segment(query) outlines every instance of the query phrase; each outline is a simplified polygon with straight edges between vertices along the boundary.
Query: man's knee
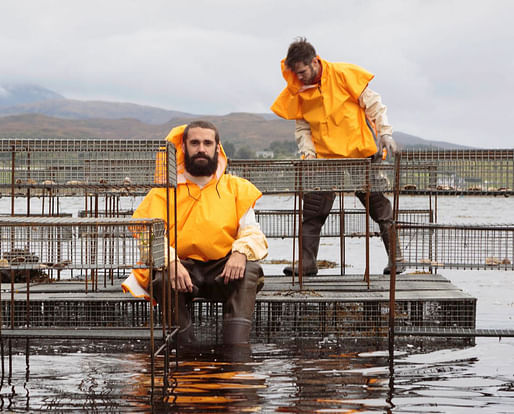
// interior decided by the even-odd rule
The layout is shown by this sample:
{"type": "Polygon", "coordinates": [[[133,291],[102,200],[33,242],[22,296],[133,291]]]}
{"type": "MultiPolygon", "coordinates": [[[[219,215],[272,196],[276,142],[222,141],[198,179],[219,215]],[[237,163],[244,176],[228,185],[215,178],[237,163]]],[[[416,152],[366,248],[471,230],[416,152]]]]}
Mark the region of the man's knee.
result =
{"type": "Polygon", "coordinates": [[[255,261],[247,261],[246,265],[244,278],[242,280],[242,284],[244,289],[255,289],[257,292],[261,290],[264,284],[264,275],[263,270],[259,263],[255,261]]]}

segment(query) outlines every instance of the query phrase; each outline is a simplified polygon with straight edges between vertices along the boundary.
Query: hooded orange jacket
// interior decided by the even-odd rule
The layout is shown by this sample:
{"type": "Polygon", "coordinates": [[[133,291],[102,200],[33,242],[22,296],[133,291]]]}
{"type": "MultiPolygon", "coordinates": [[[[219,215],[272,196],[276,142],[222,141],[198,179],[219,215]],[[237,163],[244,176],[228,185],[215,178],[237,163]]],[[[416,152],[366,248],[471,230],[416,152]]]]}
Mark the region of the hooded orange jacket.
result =
{"type": "Polygon", "coordinates": [[[286,87],[277,98],[271,107],[272,111],[282,118],[289,119],[303,119],[308,122],[311,128],[312,140],[319,158],[366,158],[376,153],[377,149],[371,128],[368,125],[364,109],[359,106],[359,97],[374,76],[362,68],[348,63],[331,63],[318,57],[322,67],[322,74],[320,82],[316,87],[305,88],[294,72],[285,67],[285,59],[281,62],[283,76],[287,83],[286,87]]]}
{"type": "MultiPolygon", "coordinates": [[[[227,163],[227,158],[221,146],[218,157],[218,168],[211,181],[202,188],[187,180],[183,173],[185,169],[184,165],[185,161],[182,137],[186,125],[173,128],[166,139],[174,144],[176,149],[177,177],[177,221],[171,213],[169,222],[170,232],[168,238],[170,245],[175,248],[180,259],[189,258],[202,261],[217,260],[229,254],[236,239],[240,219],[252,207],[262,194],[255,186],[245,179],[224,173],[227,163]],[[177,226],[178,244],[174,241],[175,225],[177,226]]],[[[146,196],[133,214],[133,218],[159,218],[166,221],[166,188],[154,188],[146,196]]],[[[148,270],[134,269],[133,272],[140,286],[147,287],[149,280],[148,270]]],[[[169,191],[169,203],[170,211],[174,212],[174,193],[169,191]]],[[[163,160],[158,157],[156,171],[164,170],[159,164],[163,160]]]]}

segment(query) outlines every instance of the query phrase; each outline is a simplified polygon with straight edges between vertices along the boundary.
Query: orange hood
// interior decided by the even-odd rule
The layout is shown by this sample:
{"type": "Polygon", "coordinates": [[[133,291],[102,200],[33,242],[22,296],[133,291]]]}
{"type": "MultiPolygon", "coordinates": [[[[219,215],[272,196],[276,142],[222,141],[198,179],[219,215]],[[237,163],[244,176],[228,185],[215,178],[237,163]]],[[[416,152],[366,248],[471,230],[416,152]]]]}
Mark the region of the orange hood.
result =
{"type": "MultiPolygon", "coordinates": [[[[173,128],[169,133],[166,138],[167,141],[173,143],[176,149],[177,180],[177,184],[185,183],[186,179],[184,175],[185,169],[185,152],[183,140],[183,134],[187,125],[184,124],[173,128]]],[[[220,141],[219,145],[218,166],[213,178],[218,181],[224,173],[227,165],[227,158],[220,141]]]]}

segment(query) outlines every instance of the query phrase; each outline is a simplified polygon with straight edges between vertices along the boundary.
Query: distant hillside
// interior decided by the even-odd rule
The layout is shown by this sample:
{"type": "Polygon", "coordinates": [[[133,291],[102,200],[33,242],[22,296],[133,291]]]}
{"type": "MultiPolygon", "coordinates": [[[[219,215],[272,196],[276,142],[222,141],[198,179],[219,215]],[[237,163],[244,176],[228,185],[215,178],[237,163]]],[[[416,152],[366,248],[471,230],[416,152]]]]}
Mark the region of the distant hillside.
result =
{"type": "MultiPolygon", "coordinates": [[[[79,138],[83,137],[132,139],[133,138],[164,138],[172,127],[187,123],[194,119],[206,119],[216,124],[220,131],[222,142],[236,149],[243,149],[246,154],[268,149],[272,147],[277,148],[277,143],[287,143],[287,146],[278,146],[282,148],[290,148],[281,155],[296,157],[294,146],[288,145],[294,142],[294,122],[284,120],[271,113],[254,114],[250,113],[233,113],[221,116],[207,115],[202,116],[148,106],[127,103],[98,101],[84,101],[67,99],[55,92],[35,85],[0,86],[0,137],[57,138],[79,138]]],[[[394,138],[402,148],[439,148],[448,149],[465,147],[447,142],[431,141],[401,132],[394,132],[394,138]]]]}
{"type": "MultiPolygon", "coordinates": [[[[137,138],[164,138],[172,127],[187,123],[194,119],[204,119],[213,122],[218,128],[223,142],[229,142],[238,147],[246,147],[252,151],[268,149],[273,142],[294,141],[294,122],[274,117],[264,117],[260,114],[242,113],[232,113],[224,116],[179,117],[165,123],[154,125],[134,119],[64,119],[36,114],[29,114],[0,117],[0,137],[53,138],[74,138],[89,137],[115,139],[120,138],[132,139],[137,138]]],[[[415,136],[400,132],[394,132],[394,138],[402,148],[428,148],[457,149],[466,147],[446,142],[426,140],[415,136]]]]}
{"type": "Polygon", "coordinates": [[[429,148],[452,149],[461,149],[472,148],[468,146],[464,146],[447,142],[441,141],[433,141],[420,138],[419,137],[401,132],[394,132],[393,136],[395,140],[401,147],[406,149],[411,148],[429,148]]]}
{"type": "Polygon", "coordinates": [[[0,85],[0,109],[12,106],[25,104],[27,103],[40,102],[51,99],[63,99],[63,96],[53,91],[36,85],[22,84],[24,85],[0,85]]]}
{"type": "Polygon", "coordinates": [[[40,114],[58,118],[84,120],[85,119],[120,119],[129,118],[136,119],[143,122],[156,125],[165,123],[170,120],[178,117],[187,118],[194,116],[183,112],[169,110],[148,106],[126,103],[98,101],[84,101],[61,98],[38,102],[34,102],[0,108],[0,116],[28,114],[40,114]]]}

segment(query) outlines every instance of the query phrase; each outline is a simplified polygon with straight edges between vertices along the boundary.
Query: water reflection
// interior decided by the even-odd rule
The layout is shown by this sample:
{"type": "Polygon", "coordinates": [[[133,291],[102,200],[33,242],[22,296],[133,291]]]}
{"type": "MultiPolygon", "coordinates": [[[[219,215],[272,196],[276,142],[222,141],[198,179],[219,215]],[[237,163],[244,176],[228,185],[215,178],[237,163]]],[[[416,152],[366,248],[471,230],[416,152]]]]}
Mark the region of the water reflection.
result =
{"type": "Polygon", "coordinates": [[[479,409],[491,412],[512,412],[514,407],[514,375],[511,364],[514,340],[479,339],[476,346],[421,348],[409,344],[397,347],[394,362],[394,375],[391,376],[388,351],[381,345],[359,341],[333,343],[321,342],[296,342],[284,344],[255,344],[236,353],[226,347],[207,344],[181,351],[178,365],[172,365],[167,389],[163,389],[163,358],[156,358],[155,389],[151,388],[151,361],[147,352],[119,352],[122,347],[107,348],[98,353],[98,345],[89,347],[82,344],[67,350],[59,344],[44,346],[34,344],[29,355],[23,343],[12,346],[5,339],[0,388],[0,410],[10,412],[59,411],[86,412],[193,412],[197,413],[286,412],[296,413],[353,412],[468,412],[479,409]]]}

